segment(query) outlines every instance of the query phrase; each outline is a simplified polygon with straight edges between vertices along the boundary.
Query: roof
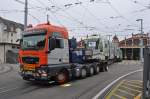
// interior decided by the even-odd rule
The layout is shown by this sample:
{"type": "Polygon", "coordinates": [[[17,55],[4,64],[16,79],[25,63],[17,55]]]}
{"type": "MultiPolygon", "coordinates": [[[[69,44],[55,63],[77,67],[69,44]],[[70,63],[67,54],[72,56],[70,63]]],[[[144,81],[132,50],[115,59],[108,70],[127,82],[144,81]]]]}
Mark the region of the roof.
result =
{"type": "Polygon", "coordinates": [[[20,28],[22,31],[24,29],[24,25],[23,24],[12,21],[8,20],[9,19],[5,19],[1,17],[0,18],[0,23],[2,23],[6,25],[7,25],[7,31],[10,31],[12,26],[13,27],[16,29],[16,28],[20,28]]]}
{"type": "Polygon", "coordinates": [[[55,35],[60,35],[64,38],[68,39],[69,35],[68,37],[68,32],[66,28],[64,27],[63,27],[52,25],[48,23],[43,23],[45,24],[39,24],[33,27],[27,29],[26,31],[39,30],[47,30],[48,34],[51,36],[55,35]],[[59,33],[60,34],[58,34],[58,33],[59,33]]]}
{"type": "Polygon", "coordinates": [[[116,35],[114,36],[112,41],[115,42],[119,42],[119,40],[117,36],[116,35]]]}
{"type": "Polygon", "coordinates": [[[124,42],[128,40],[132,40],[132,38],[135,39],[145,38],[149,38],[148,34],[143,34],[137,33],[139,34],[133,34],[132,37],[127,38],[119,42],[120,43],[124,42]]]}

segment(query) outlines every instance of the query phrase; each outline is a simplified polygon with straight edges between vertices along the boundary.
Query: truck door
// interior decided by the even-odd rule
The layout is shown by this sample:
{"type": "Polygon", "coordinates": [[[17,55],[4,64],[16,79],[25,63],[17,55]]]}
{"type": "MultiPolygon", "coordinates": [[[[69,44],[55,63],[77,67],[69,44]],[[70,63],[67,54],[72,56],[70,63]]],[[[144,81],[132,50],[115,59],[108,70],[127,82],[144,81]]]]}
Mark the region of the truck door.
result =
{"type": "Polygon", "coordinates": [[[48,64],[56,64],[69,63],[69,56],[68,43],[66,39],[60,38],[50,38],[49,41],[49,48],[50,52],[48,54],[48,64]]]}

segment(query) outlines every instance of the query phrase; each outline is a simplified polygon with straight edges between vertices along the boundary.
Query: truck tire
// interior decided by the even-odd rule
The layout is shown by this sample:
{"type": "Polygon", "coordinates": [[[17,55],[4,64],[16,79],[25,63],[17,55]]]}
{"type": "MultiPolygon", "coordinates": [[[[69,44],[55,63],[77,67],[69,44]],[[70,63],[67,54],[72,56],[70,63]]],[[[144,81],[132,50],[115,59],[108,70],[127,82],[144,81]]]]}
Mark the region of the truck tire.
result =
{"type": "Polygon", "coordinates": [[[104,72],[108,71],[108,65],[104,66],[103,65],[102,71],[104,72]]]}
{"type": "Polygon", "coordinates": [[[107,64],[105,67],[105,71],[108,71],[109,68],[107,64]]]}
{"type": "Polygon", "coordinates": [[[27,77],[23,77],[23,80],[29,81],[31,80],[27,77]]]}
{"type": "Polygon", "coordinates": [[[56,77],[56,82],[59,84],[63,84],[67,82],[68,80],[68,74],[65,72],[60,72],[56,77]]]}
{"type": "Polygon", "coordinates": [[[100,71],[100,67],[98,66],[96,66],[95,71],[95,72],[97,75],[100,71]]]}
{"type": "Polygon", "coordinates": [[[94,75],[94,68],[92,67],[90,67],[90,76],[94,75]]]}
{"type": "Polygon", "coordinates": [[[84,68],[82,68],[81,71],[81,78],[86,78],[87,74],[87,70],[84,68]]]}

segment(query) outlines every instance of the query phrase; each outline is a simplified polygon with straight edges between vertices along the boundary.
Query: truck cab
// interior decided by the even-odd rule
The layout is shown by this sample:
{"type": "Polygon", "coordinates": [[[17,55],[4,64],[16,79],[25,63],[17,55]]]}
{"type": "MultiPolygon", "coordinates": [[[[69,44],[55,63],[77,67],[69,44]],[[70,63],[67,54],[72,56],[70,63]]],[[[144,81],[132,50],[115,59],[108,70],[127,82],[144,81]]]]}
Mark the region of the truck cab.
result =
{"type": "MultiPolygon", "coordinates": [[[[66,29],[67,28],[62,27],[54,26],[48,23],[44,24],[40,24],[34,27],[29,28],[25,31],[23,33],[21,43],[21,47],[19,51],[19,59],[21,74],[23,78],[24,79],[28,80],[33,78],[35,79],[42,78],[46,80],[51,79],[49,78],[48,77],[47,70],[51,68],[52,71],[52,68],[57,68],[61,66],[64,66],[64,71],[65,69],[65,68],[69,68],[69,58],[68,33],[66,29]]],[[[58,73],[54,72],[49,72],[51,76],[55,75],[58,73]]]]}

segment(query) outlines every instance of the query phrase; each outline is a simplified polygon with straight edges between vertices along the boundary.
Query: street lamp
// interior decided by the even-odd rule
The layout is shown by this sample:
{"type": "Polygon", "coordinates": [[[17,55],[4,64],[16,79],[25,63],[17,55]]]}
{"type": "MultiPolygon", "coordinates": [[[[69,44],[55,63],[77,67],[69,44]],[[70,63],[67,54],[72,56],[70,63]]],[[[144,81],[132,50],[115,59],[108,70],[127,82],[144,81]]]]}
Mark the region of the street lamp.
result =
{"type": "Polygon", "coordinates": [[[141,22],[141,26],[139,27],[141,27],[140,31],[141,31],[140,44],[141,48],[140,46],[140,59],[143,63],[143,41],[142,37],[143,33],[143,19],[138,19],[135,21],[140,21],[141,22]]]}

